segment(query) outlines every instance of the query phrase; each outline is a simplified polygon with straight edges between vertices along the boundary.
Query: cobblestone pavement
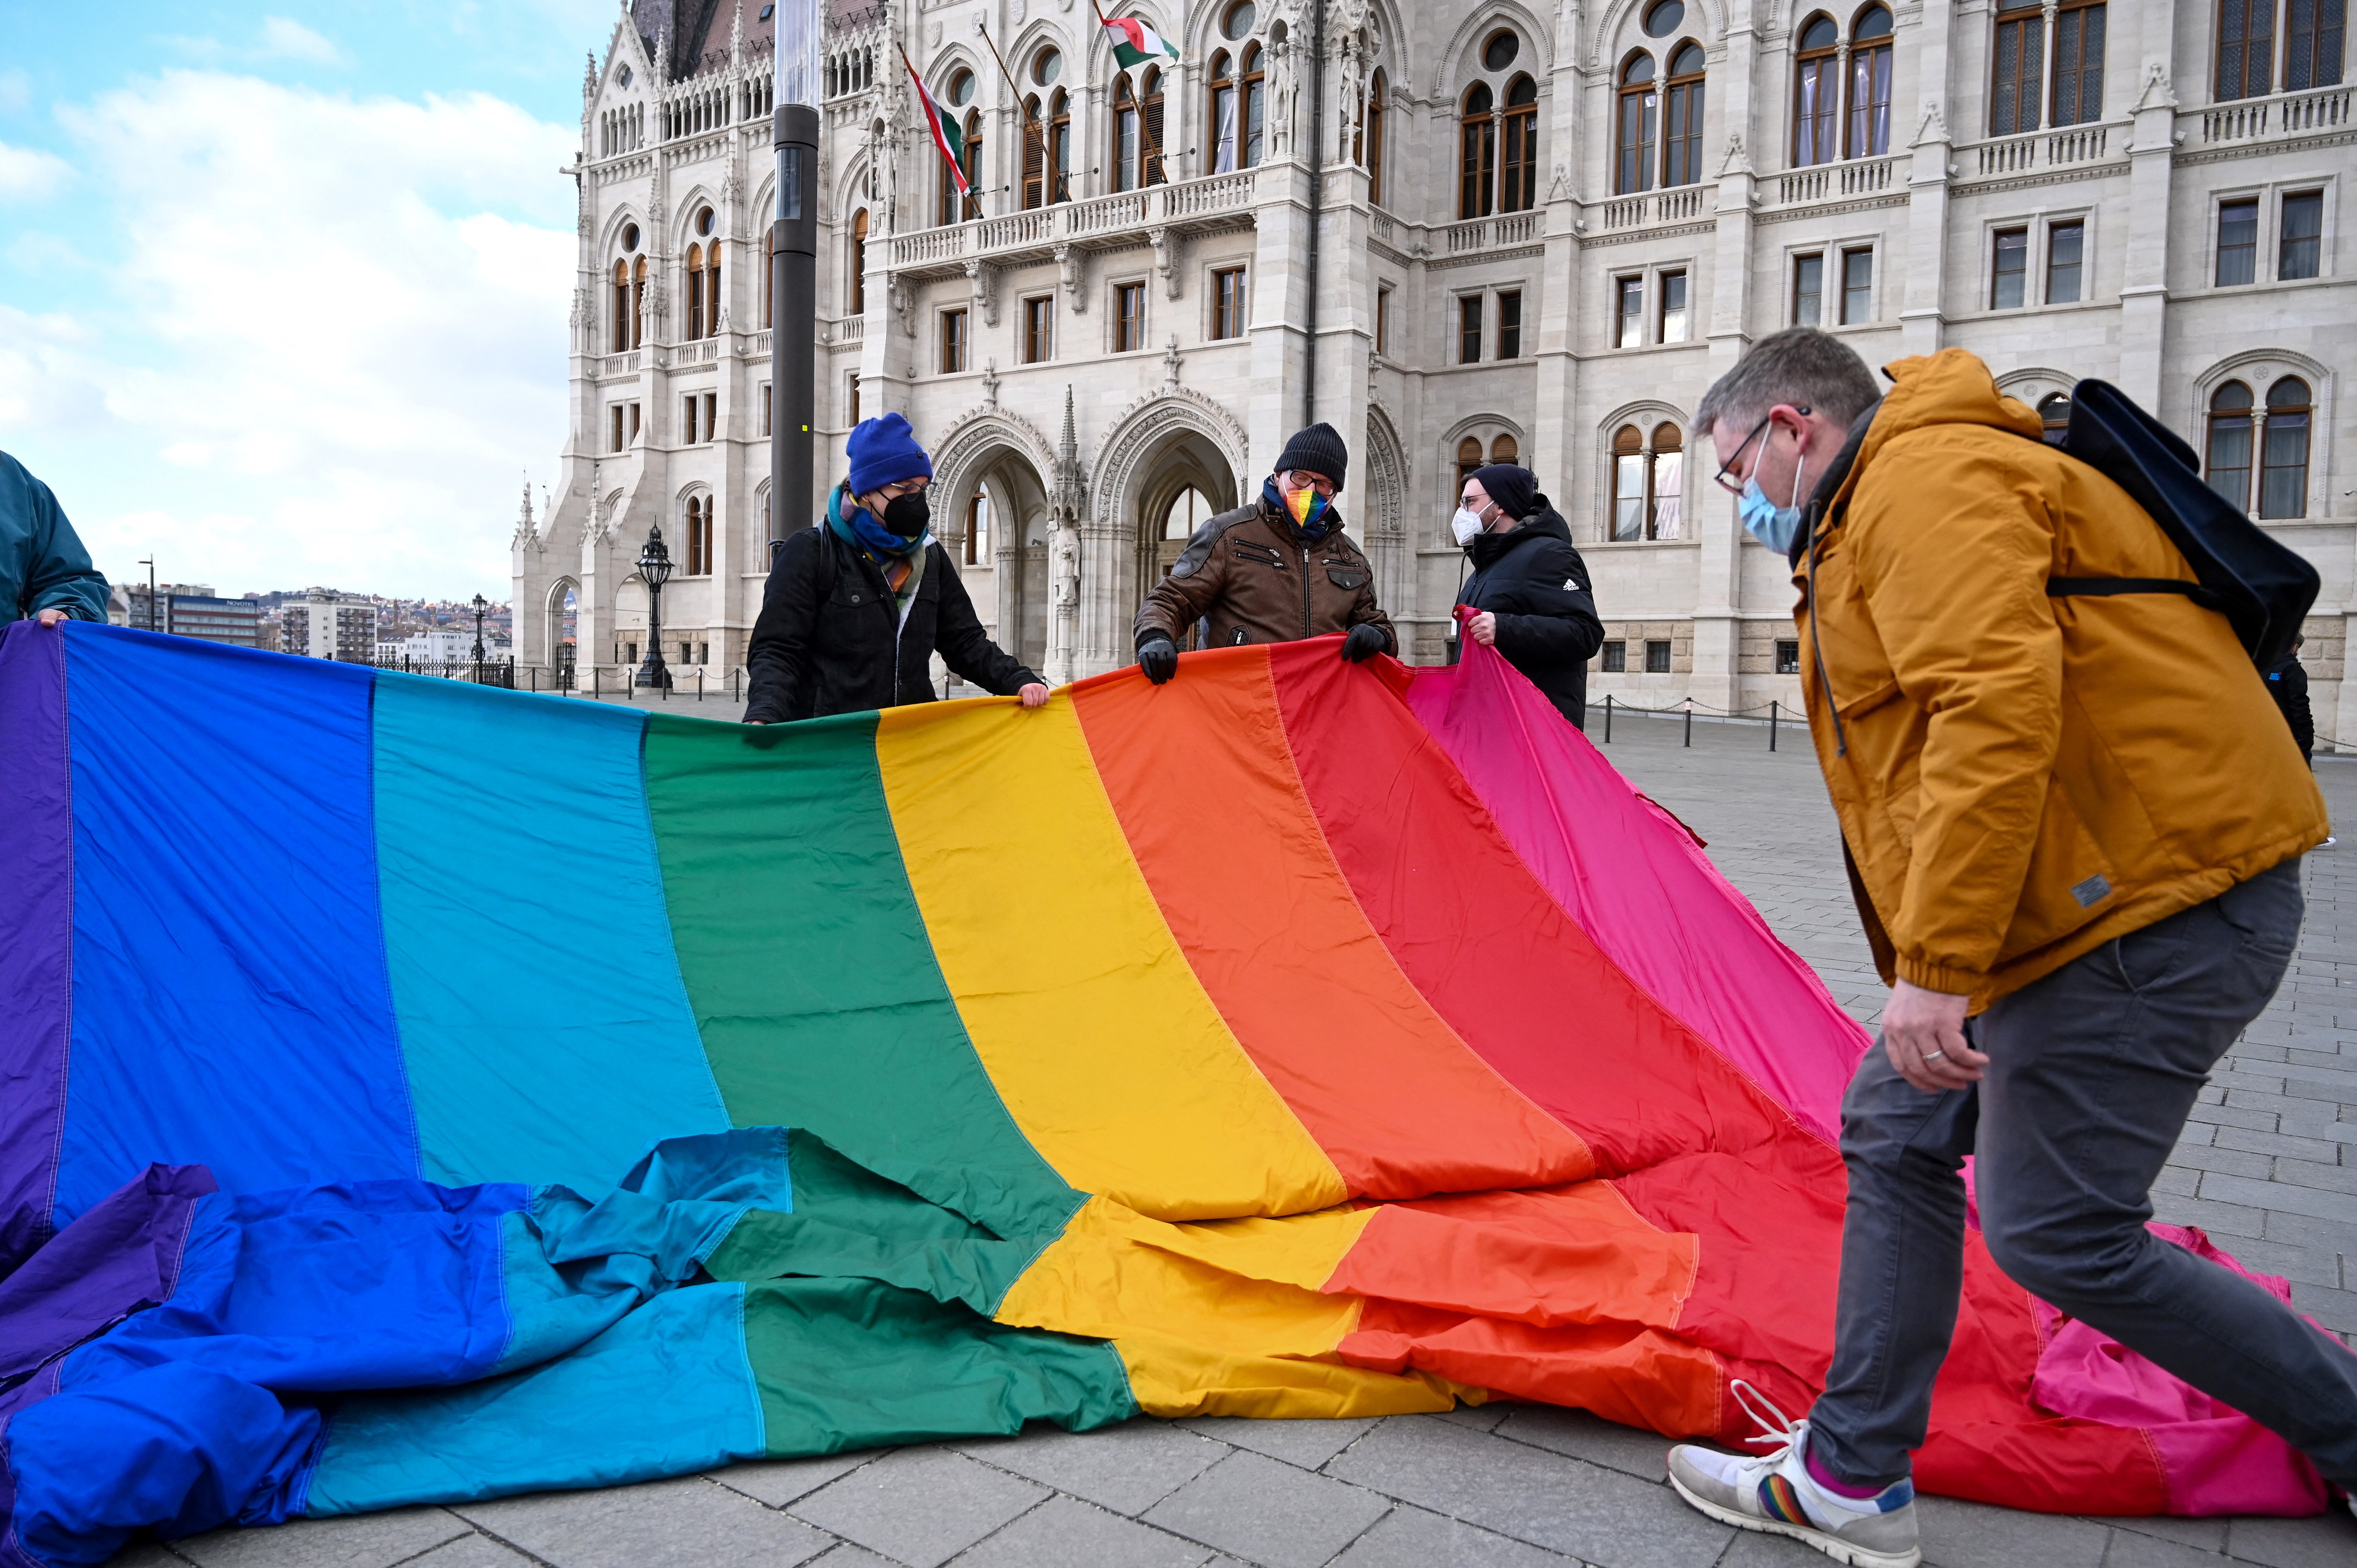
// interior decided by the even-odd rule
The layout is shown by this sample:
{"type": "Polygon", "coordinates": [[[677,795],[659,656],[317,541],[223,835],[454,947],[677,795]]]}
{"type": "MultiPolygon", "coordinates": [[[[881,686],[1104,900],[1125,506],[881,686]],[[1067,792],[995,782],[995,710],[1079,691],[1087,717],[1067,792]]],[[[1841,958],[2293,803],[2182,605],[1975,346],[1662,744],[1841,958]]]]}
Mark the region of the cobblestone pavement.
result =
{"type": "MultiPolygon", "coordinates": [[[[1145,1421],[1079,1436],[1044,1429],[1020,1437],[732,1467],[703,1477],[212,1535],[125,1553],[117,1565],[217,1568],[1535,1568],[1587,1563],[1619,1568],[1762,1568],[1827,1561],[1792,1543],[1721,1528],[1684,1507],[1663,1481],[1663,1440],[1574,1412],[1498,1405],[1442,1415],[1337,1422],[1145,1421]]],[[[2162,1186],[2161,1218],[2201,1225],[2253,1265],[2290,1277],[2298,1305],[2346,1336],[2357,1324],[2357,844],[2309,857],[2308,922],[2294,970],[2275,1003],[2218,1073],[2162,1186]]],[[[1688,750],[1677,722],[1618,719],[1609,756],[1710,842],[1714,859],[1857,1015],[1871,1023],[1882,996],[1849,902],[1831,814],[1803,736],[1786,728],[1773,756],[1761,728],[1696,723],[1688,750]]],[[[2240,1562],[2289,1568],[2357,1565],[2357,1523],[2342,1512],[2314,1520],[2101,1520],[2029,1514],[1926,1498],[1921,1504],[1926,1560],[1943,1568],[2186,1568],[2240,1562]]],[[[2338,816],[2357,823],[2357,763],[2323,760],[2319,768],[2338,816]]]]}

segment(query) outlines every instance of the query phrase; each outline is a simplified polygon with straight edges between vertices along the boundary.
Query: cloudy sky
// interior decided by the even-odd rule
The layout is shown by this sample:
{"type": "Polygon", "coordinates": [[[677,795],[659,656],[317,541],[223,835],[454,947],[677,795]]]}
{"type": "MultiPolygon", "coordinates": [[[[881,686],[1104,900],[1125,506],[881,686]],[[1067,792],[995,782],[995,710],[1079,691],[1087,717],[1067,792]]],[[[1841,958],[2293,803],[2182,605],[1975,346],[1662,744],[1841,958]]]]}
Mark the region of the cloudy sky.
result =
{"type": "Polygon", "coordinates": [[[324,584],[357,591],[436,597],[507,596],[509,537],[527,468],[537,494],[563,439],[574,195],[563,166],[576,148],[586,51],[603,48],[619,11],[612,0],[339,0],[338,4],[58,5],[0,0],[9,50],[0,59],[0,446],[48,482],[108,576],[145,579],[150,552],[164,579],[209,583],[226,594],[324,584]]]}

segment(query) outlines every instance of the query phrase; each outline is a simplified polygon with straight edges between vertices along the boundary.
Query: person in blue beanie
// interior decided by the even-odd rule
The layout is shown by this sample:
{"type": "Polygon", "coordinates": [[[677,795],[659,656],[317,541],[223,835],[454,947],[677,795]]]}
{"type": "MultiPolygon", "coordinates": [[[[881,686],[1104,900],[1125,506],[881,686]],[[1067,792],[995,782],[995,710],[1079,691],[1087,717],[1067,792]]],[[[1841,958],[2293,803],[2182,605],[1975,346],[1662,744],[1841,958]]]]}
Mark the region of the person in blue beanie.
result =
{"type": "Polygon", "coordinates": [[[955,674],[1000,696],[1018,696],[1025,709],[1040,707],[1050,696],[1043,681],[988,639],[947,554],[931,534],[927,496],[933,467],[904,416],[895,412],[857,424],[847,442],[848,477],[829,497],[825,520],[786,539],[777,554],[748,647],[748,724],[770,724],[935,700],[929,663],[937,651],[955,674]]]}
{"type": "Polygon", "coordinates": [[[51,628],[65,618],[102,622],[106,620],[109,589],[48,486],[33,476],[14,457],[0,452],[0,622],[32,618],[51,628]]]}

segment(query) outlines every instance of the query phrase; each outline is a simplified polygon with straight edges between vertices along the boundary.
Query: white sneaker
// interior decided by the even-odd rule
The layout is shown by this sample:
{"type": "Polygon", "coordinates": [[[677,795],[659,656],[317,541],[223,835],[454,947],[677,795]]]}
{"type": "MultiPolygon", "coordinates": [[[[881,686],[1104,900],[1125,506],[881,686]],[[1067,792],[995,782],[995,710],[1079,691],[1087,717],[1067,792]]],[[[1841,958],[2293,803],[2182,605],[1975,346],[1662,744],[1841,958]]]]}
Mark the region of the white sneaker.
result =
{"type": "Polygon", "coordinates": [[[1673,1447],[1667,1459],[1671,1484],[1686,1501],[1710,1517],[1738,1528],[1791,1537],[1853,1568],[1915,1568],[1921,1563],[1911,1481],[1901,1479],[1869,1498],[1852,1498],[1825,1490],[1805,1470],[1808,1423],[1790,1421],[1750,1385],[1738,1380],[1730,1384],[1738,1401],[1762,1428],[1763,1435],[1747,1441],[1781,1444],[1775,1452],[1755,1459],[1688,1444],[1673,1447]]]}

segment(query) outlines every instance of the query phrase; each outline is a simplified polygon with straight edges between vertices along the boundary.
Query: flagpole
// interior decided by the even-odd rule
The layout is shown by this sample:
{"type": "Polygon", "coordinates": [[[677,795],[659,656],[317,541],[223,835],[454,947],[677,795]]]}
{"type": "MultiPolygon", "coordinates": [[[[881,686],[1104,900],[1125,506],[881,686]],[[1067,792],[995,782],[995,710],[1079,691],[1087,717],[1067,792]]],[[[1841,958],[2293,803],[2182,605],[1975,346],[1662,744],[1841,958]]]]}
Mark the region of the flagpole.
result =
{"type": "Polygon", "coordinates": [[[765,566],[774,563],[782,540],[810,524],[814,500],[814,467],[817,203],[815,187],[819,161],[818,59],[820,45],[819,0],[781,0],[775,12],[773,134],[776,194],[771,234],[771,385],[770,499],[765,566]]]}
{"type": "MultiPolygon", "coordinates": [[[[1156,139],[1151,135],[1142,102],[1133,85],[1131,102],[1137,109],[1141,139],[1146,145],[1148,156],[1161,177],[1158,181],[1146,181],[1141,169],[1141,190],[1149,183],[1169,183],[1167,160],[1156,139]]],[[[1101,31],[1111,25],[1095,0],[1092,0],[1092,8],[1100,23],[1101,31]]],[[[1117,59],[1117,69],[1125,72],[1130,68],[1120,67],[1117,59]]]]}

